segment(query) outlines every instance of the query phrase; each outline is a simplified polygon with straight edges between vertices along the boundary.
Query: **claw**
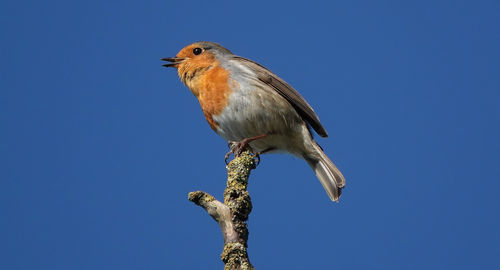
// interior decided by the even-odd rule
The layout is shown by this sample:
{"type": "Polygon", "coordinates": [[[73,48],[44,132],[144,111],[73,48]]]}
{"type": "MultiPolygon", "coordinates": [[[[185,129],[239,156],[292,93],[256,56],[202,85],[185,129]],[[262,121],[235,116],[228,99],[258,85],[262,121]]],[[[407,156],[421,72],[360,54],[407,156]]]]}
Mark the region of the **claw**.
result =
{"type": "Polygon", "coordinates": [[[260,164],[260,159],[261,161],[260,157],[260,153],[255,153],[254,156],[255,161],[256,165],[255,163],[256,166],[260,164]]]}
{"type": "Polygon", "coordinates": [[[237,145],[237,142],[229,141],[228,142],[228,148],[231,150],[225,154],[225,158],[224,160],[227,166],[229,164],[228,159],[230,158],[231,154],[235,153],[234,152],[234,147],[236,143],[237,145]]]}
{"type": "MultiPolygon", "coordinates": [[[[248,147],[252,153],[254,151],[252,150],[249,144],[251,142],[265,137],[269,135],[265,134],[264,134],[262,135],[256,136],[248,138],[243,139],[242,141],[237,142],[229,141],[228,144],[229,148],[230,146],[230,150],[225,156],[225,161],[226,165],[228,164],[228,160],[231,154],[233,154],[235,158],[240,156],[244,149],[248,147]]],[[[257,160],[257,164],[260,163],[260,154],[255,152],[254,156],[257,160]]]]}

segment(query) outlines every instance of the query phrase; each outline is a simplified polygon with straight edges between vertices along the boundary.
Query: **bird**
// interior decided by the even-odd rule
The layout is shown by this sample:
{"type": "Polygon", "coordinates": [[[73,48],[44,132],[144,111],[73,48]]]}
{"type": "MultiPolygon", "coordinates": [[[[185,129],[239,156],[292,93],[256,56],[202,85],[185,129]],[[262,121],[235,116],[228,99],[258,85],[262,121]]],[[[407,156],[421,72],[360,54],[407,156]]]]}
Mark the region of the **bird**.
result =
{"type": "Polygon", "coordinates": [[[239,155],[244,147],[248,145],[256,154],[273,153],[287,153],[305,160],[316,174],[330,199],[337,202],[345,185],[345,179],[343,175],[313,138],[312,129],[321,137],[328,137],[327,132],[321,123],[317,115],[307,101],[290,85],[265,67],[251,60],[234,54],[217,43],[206,41],[201,41],[188,45],[180,50],[175,57],[160,58],[168,63],[162,66],[175,68],[181,81],[194,95],[198,100],[204,115],[210,127],[219,135],[234,146],[230,149],[235,156],[239,155]]]}

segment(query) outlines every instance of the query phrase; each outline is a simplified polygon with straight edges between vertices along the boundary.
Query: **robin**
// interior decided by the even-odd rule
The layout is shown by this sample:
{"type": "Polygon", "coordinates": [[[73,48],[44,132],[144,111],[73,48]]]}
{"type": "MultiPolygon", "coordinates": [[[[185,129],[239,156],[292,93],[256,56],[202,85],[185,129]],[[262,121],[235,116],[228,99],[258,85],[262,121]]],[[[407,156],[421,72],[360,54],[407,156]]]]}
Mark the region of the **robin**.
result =
{"type": "Polygon", "coordinates": [[[341,194],[341,190],[345,185],[345,180],[342,174],[327,156],[313,138],[310,127],[322,137],[328,137],[327,133],[313,109],[299,93],[282,79],[258,63],[236,55],[220,45],[212,42],[197,42],[182,49],[175,57],[161,59],[170,62],[162,66],[176,68],[180,79],[198,99],[206,119],[211,128],[219,135],[232,144],[231,152],[236,156],[240,154],[243,148],[248,145],[257,154],[276,152],[285,152],[304,159],[314,171],[331,200],[338,201],[341,194]]]}

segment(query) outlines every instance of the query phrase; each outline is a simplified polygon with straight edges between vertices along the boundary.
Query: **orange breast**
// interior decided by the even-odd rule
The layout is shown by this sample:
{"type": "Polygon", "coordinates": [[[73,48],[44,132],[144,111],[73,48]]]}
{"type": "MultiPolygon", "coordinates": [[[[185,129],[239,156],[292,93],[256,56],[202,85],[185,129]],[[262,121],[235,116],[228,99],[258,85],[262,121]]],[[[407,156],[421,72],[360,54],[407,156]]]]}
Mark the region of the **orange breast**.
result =
{"type": "Polygon", "coordinates": [[[229,72],[220,66],[216,65],[215,67],[208,70],[199,76],[190,88],[198,99],[206,119],[213,130],[217,130],[218,124],[213,118],[213,116],[218,116],[227,105],[229,100],[229,96],[232,90],[231,90],[234,85],[230,85],[229,72]]]}

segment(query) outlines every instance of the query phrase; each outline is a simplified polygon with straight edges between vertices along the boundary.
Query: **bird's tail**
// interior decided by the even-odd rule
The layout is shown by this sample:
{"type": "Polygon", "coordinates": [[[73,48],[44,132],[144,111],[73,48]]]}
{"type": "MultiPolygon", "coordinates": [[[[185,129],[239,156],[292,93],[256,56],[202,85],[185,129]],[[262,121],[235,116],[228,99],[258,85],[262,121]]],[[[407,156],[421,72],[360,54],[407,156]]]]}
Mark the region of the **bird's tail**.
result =
{"type": "Polygon", "coordinates": [[[333,163],[323,151],[319,145],[314,142],[314,152],[304,157],[313,170],[323,186],[329,197],[333,201],[338,202],[342,189],[345,185],[345,181],[344,177],[340,171],[333,163]]]}

